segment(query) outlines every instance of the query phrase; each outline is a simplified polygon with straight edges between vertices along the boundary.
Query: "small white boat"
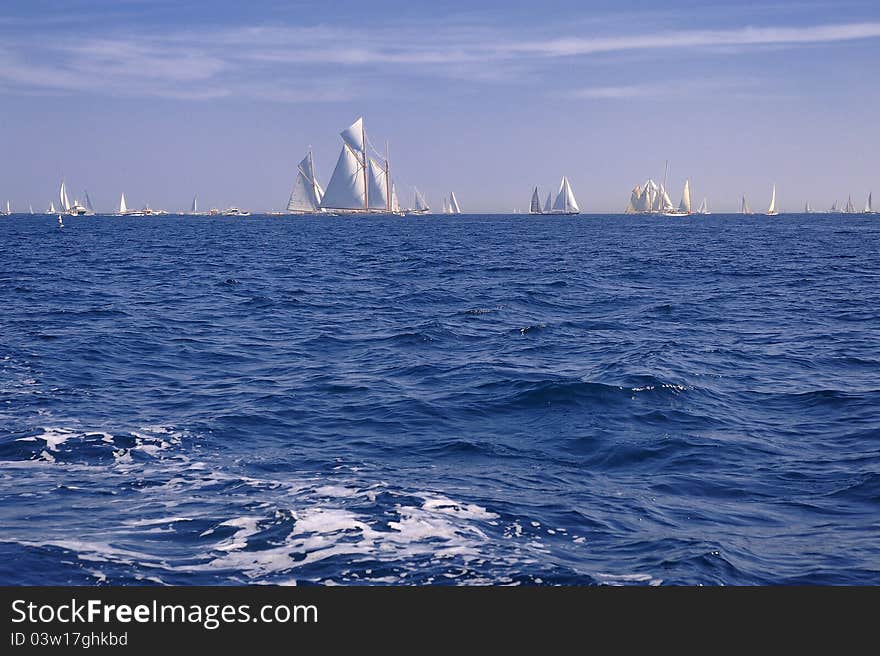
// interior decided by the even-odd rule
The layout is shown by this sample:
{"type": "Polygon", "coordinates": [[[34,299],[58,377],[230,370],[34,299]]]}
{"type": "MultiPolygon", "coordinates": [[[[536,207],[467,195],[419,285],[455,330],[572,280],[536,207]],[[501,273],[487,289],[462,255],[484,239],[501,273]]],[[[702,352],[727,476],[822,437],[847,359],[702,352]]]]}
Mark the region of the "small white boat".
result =
{"type": "Polygon", "coordinates": [[[242,209],[235,206],[231,206],[222,212],[222,216],[249,216],[250,212],[242,209]]]}
{"type": "Polygon", "coordinates": [[[779,215],[776,206],[776,188],[775,183],[772,188],[771,202],[766,213],[767,216],[774,216],[779,215]]]}

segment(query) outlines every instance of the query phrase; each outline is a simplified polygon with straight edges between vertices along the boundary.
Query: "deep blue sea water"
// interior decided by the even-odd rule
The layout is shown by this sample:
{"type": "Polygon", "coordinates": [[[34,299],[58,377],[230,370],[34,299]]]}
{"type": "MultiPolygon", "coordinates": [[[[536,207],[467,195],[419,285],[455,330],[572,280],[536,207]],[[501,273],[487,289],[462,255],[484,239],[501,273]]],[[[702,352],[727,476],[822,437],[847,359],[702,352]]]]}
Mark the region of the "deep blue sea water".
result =
{"type": "Polygon", "coordinates": [[[60,230],[54,217],[0,217],[0,584],[235,584],[239,583],[408,584],[880,584],[880,218],[863,216],[713,216],[683,219],[584,215],[573,217],[251,217],[69,218],[60,230]]]}

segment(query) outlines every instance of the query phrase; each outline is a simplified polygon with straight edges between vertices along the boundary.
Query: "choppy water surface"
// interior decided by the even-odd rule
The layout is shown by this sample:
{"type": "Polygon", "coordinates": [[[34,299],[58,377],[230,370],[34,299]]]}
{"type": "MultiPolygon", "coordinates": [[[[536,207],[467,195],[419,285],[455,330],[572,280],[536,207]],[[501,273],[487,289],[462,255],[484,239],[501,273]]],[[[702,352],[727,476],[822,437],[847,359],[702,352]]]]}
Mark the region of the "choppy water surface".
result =
{"type": "Polygon", "coordinates": [[[72,217],[61,230],[53,217],[0,217],[0,582],[9,584],[266,583],[655,584],[880,583],[880,218],[827,216],[656,218],[611,217],[169,218],[72,217]]]}

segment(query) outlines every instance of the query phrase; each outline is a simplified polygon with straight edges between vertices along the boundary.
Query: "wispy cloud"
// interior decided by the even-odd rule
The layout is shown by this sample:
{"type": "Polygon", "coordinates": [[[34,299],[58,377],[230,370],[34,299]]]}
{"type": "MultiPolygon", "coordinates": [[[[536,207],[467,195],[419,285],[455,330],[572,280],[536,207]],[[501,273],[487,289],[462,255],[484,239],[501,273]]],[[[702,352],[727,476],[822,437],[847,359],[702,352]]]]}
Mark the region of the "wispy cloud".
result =
{"type": "MultiPolygon", "coordinates": [[[[371,76],[371,82],[359,91],[381,93],[404,76],[465,79],[479,84],[494,79],[518,84],[524,70],[539,71],[550,59],[584,60],[613,53],[702,49],[719,56],[731,56],[758,48],[781,48],[880,38],[880,21],[793,27],[746,27],[724,30],[679,30],[606,37],[571,35],[524,39],[486,25],[439,24],[426,31],[423,24],[397,24],[390,28],[363,30],[326,26],[221,28],[90,37],[86,35],[19,38],[10,30],[0,52],[0,83],[9,88],[151,96],[196,100],[243,97],[290,102],[346,100],[352,96],[350,81],[354,77],[371,76]]],[[[610,85],[587,87],[576,92],[580,98],[614,99],[664,95],[666,88],[658,85],[610,85]]]]}

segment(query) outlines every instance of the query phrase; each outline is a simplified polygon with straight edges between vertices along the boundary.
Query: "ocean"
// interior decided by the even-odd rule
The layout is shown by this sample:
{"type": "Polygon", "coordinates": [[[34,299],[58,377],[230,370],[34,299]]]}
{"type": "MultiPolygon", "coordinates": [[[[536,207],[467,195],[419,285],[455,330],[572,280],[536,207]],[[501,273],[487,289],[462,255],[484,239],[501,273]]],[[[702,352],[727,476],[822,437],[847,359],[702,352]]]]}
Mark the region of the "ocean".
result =
{"type": "Polygon", "coordinates": [[[573,217],[488,215],[451,217],[70,217],[62,230],[53,216],[0,218],[0,583],[16,585],[258,584],[709,585],[794,584],[880,584],[880,217],[822,215],[662,217],[583,215],[573,217]]]}

